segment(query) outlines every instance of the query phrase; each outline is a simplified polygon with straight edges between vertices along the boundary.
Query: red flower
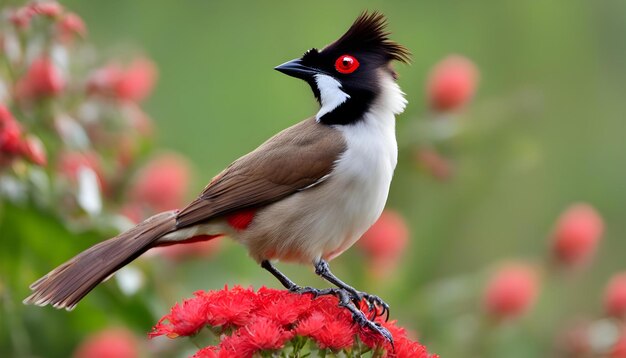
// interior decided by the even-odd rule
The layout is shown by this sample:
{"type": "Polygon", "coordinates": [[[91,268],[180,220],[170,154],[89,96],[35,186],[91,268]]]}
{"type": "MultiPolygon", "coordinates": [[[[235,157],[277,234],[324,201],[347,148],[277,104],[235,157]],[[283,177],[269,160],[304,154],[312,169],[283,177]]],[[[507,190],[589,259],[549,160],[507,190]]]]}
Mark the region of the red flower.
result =
{"type": "Polygon", "coordinates": [[[34,14],[33,10],[29,6],[25,6],[17,9],[11,13],[9,19],[17,29],[25,29],[29,27],[32,18],[34,14]]]}
{"type": "Polygon", "coordinates": [[[120,99],[136,102],[140,101],[147,97],[151,92],[157,77],[157,68],[153,62],[145,58],[140,58],[133,61],[124,74],[115,84],[114,89],[117,96],[120,99]]]}
{"type": "Polygon", "coordinates": [[[124,329],[108,329],[87,337],[79,346],[74,353],[74,358],[135,358],[139,356],[138,342],[131,332],[124,329]]]}
{"type": "Polygon", "coordinates": [[[330,317],[322,312],[317,311],[312,313],[309,317],[301,321],[298,325],[295,331],[297,335],[313,338],[321,349],[327,348],[335,351],[350,347],[354,344],[354,335],[357,334],[355,325],[349,320],[341,320],[330,317]]]}
{"type": "Polygon", "coordinates": [[[93,170],[96,174],[102,187],[105,183],[103,179],[103,173],[101,167],[100,160],[97,154],[90,152],[80,153],[82,152],[62,152],[59,157],[58,162],[58,169],[61,174],[73,181],[77,180],[80,168],[85,167],[93,170]]]}
{"type": "Polygon", "coordinates": [[[133,202],[139,203],[150,207],[157,211],[164,211],[178,208],[184,204],[184,195],[189,183],[190,175],[189,165],[185,159],[175,154],[165,154],[152,159],[139,173],[131,190],[130,195],[133,202]]]}
{"type": "Polygon", "coordinates": [[[224,350],[223,352],[219,351],[218,347],[214,346],[209,346],[200,350],[193,355],[192,358],[223,358],[221,357],[227,358],[226,352],[224,350]]]}
{"type": "Polygon", "coordinates": [[[208,303],[207,318],[207,323],[213,326],[220,327],[239,327],[244,325],[251,319],[253,310],[257,308],[255,300],[256,295],[252,289],[245,289],[239,286],[235,286],[230,292],[227,287],[221,291],[213,291],[206,293],[200,293],[208,303]]]}
{"type": "Polygon", "coordinates": [[[0,153],[4,153],[10,155],[16,155],[20,153],[22,148],[22,133],[21,128],[18,123],[8,111],[5,107],[0,105],[0,153]]]}
{"type": "Polygon", "coordinates": [[[293,338],[294,334],[290,331],[286,331],[276,322],[264,317],[258,317],[250,323],[234,332],[232,336],[222,341],[219,347],[227,351],[245,353],[252,353],[267,350],[276,350],[282,348],[287,341],[293,338]]]}
{"type": "Polygon", "coordinates": [[[613,358],[626,358],[626,330],[623,330],[620,334],[619,338],[617,340],[613,346],[610,350],[608,357],[613,358]]]}
{"type": "Polygon", "coordinates": [[[22,143],[21,151],[24,156],[33,163],[42,166],[46,166],[47,160],[46,153],[43,144],[39,138],[33,135],[28,135],[22,143]]]}
{"type": "Polygon", "coordinates": [[[87,89],[88,93],[97,94],[112,97],[122,101],[139,102],[148,96],[155,84],[158,72],[155,64],[147,58],[137,58],[125,69],[117,64],[110,64],[93,72],[87,82],[87,89]]]}
{"type": "Polygon", "coordinates": [[[256,315],[269,318],[283,326],[295,324],[300,318],[308,314],[312,305],[311,297],[308,295],[299,295],[287,294],[283,291],[273,290],[262,287],[259,290],[256,297],[258,310],[256,311],[256,315]]]}
{"type": "Polygon", "coordinates": [[[101,68],[97,69],[90,74],[86,84],[86,89],[89,94],[96,94],[106,96],[114,96],[115,94],[113,88],[123,75],[123,70],[118,64],[110,64],[101,68]]]}
{"type": "Polygon", "coordinates": [[[21,99],[38,98],[58,95],[65,88],[65,81],[58,69],[50,59],[46,57],[40,57],[32,62],[26,74],[16,85],[16,96],[21,99]]]}
{"type": "Polygon", "coordinates": [[[74,13],[66,13],[63,17],[58,24],[58,29],[60,36],[61,41],[67,42],[71,42],[74,38],[77,35],[84,38],[87,34],[87,30],[86,26],[81,17],[74,13]]]}
{"type": "Polygon", "coordinates": [[[474,93],[477,85],[478,77],[478,71],[473,62],[462,56],[456,55],[452,55],[439,62],[430,72],[427,87],[428,100],[431,107],[436,110],[443,111],[458,109],[464,105],[470,100],[474,93]]]}
{"type": "Polygon", "coordinates": [[[395,326],[394,322],[384,322],[379,316],[377,322],[383,324],[392,334],[396,342],[396,353],[390,352],[390,345],[381,336],[365,330],[354,324],[352,316],[346,309],[339,307],[337,298],[333,296],[323,296],[314,299],[310,294],[301,295],[282,290],[262,288],[256,292],[236,286],[231,290],[226,289],[219,291],[197,292],[192,305],[174,306],[171,313],[162,318],[150,334],[150,337],[165,335],[171,337],[194,334],[205,324],[217,328],[221,327],[221,341],[217,346],[204,348],[196,353],[195,357],[251,357],[255,354],[264,351],[275,351],[281,349],[297,335],[310,338],[322,349],[338,351],[344,349],[352,349],[355,336],[359,335],[370,348],[383,347],[388,353],[388,357],[409,357],[428,358],[426,349],[418,343],[407,339],[404,329],[395,326]],[[230,332],[227,327],[236,328],[230,332]]]}
{"type": "Polygon", "coordinates": [[[569,207],[559,218],[553,234],[552,251],[557,260],[566,265],[575,265],[585,263],[591,259],[602,236],[604,229],[604,224],[602,218],[594,208],[587,204],[576,204],[569,207]]]}
{"type": "Polygon", "coordinates": [[[60,4],[54,1],[46,1],[44,2],[40,2],[30,3],[30,7],[34,13],[40,14],[51,18],[55,18],[59,16],[62,12],[63,8],[60,4]]]}
{"type": "Polygon", "coordinates": [[[377,221],[361,238],[358,242],[358,246],[363,250],[372,261],[372,268],[374,273],[378,276],[384,276],[394,268],[407,245],[409,236],[408,228],[403,217],[398,213],[390,209],[386,209],[377,221]]]}
{"type": "Polygon", "coordinates": [[[499,318],[504,318],[518,316],[529,310],[533,304],[538,293],[538,280],[535,270],[530,266],[523,264],[508,264],[498,270],[488,283],[484,295],[483,301],[487,312],[499,318]]]}
{"type": "Polygon", "coordinates": [[[149,334],[151,338],[164,335],[170,338],[175,338],[179,336],[189,336],[196,333],[207,324],[207,314],[209,302],[204,297],[202,292],[195,292],[196,297],[183,301],[182,305],[176,304],[171,310],[169,314],[162,317],[157,324],[149,334]]]}
{"type": "Polygon", "coordinates": [[[604,301],[605,311],[610,315],[617,317],[626,317],[626,271],[613,276],[610,280],[605,290],[604,301]]]}

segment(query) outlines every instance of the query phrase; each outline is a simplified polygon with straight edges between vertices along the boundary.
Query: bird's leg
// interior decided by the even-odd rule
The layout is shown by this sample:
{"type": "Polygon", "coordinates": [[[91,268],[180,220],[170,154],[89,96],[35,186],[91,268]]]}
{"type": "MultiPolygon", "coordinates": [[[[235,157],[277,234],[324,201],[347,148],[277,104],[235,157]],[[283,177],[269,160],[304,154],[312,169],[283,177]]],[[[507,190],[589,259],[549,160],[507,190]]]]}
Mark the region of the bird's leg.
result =
{"type": "Polygon", "coordinates": [[[279,280],[282,285],[287,289],[294,292],[299,290],[302,288],[294,282],[272,265],[270,261],[264,259],[261,263],[261,267],[268,271],[279,280]]]}
{"type": "Polygon", "coordinates": [[[372,321],[368,319],[365,315],[352,301],[351,293],[341,287],[340,289],[335,289],[336,295],[339,300],[339,306],[343,307],[349,310],[352,314],[353,321],[358,324],[362,327],[366,327],[382,335],[385,339],[389,341],[394,350],[394,344],[393,337],[389,331],[378,323],[372,321]]]}
{"type": "Polygon", "coordinates": [[[277,269],[271,262],[267,260],[263,260],[261,263],[261,267],[265,269],[278,279],[285,288],[292,292],[303,294],[306,293],[312,293],[316,297],[326,295],[333,295],[338,296],[339,289],[335,288],[323,289],[318,289],[310,287],[302,287],[298,285],[277,269]]]}
{"type": "MultiPolygon", "coordinates": [[[[353,288],[344,283],[335,277],[328,269],[328,264],[324,261],[327,267],[326,271],[330,277],[334,277],[334,281],[327,278],[320,271],[316,264],[316,273],[339,287],[339,288],[318,289],[310,287],[302,287],[298,285],[281,272],[267,260],[263,260],[260,265],[279,280],[284,287],[290,291],[302,294],[305,293],[311,293],[316,297],[326,295],[335,295],[339,300],[339,306],[346,308],[351,312],[354,322],[358,324],[362,327],[366,327],[380,334],[391,343],[393,348],[393,338],[390,332],[379,324],[368,319],[365,315],[358,307],[361,298],[374,297],[357,291],[353,288]],[[340,286],[335,282],[341,282],[345,287],[340,286]],[[355,303],[355,296],[359,297],[359,301],[355,303]]],[[[387,305],[380,300],[385,306],[381,305],[382,308],[387,305]]]]}
{"type": "Polygon", "coordinates": [[[353,302],[358,306],[363,299],[365,299],[369,306],[370,311],[375,310],[375,314],[379,315],[376,307],[381,307],[380,316],[386,315],[386,320],[388,320],[390,311],[389,305],[377,296],[369,294],[365,292],[361,292],[347,284],[335,276],[330,270],[329,264],[324,260],[319,260],[315,265],[315,270],[316,274],[338,287],[348,292],[353,302]]]}

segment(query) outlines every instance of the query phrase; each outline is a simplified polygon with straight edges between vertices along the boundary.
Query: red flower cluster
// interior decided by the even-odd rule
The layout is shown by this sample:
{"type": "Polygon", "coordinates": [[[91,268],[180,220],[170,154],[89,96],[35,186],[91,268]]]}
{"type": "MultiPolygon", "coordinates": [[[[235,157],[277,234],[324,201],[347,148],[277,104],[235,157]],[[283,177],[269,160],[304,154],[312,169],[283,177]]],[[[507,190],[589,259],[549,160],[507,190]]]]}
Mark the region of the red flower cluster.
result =
{"type": "Polygon", "coordinates": [[[39,138],[33,135],[24,135],[22,128],[10,112],[4,105],[0,104],[0,165],[18,157],[24,158],[37,165],[45,165],[47,161],[45,149],[39,138]]]}
{"type": "MultiPolygon", "coordinates": [[[[396,326],[394,322],[384,322],[380,317],[376,320],[388,329],[394,337],[395,350],[390,347],[389,343],[376,333],[363,329],[353,323],[351,314],[345,309],[339,307],[337,298],[333,296],[323,296],[315,299],[309,294],[297,294],[282,290],[271,289],[263,287],[256,291],[236,286],[232,289],[226,288],[220,291],[196,292],[195,297],[184,301],[182,305],[176,304],[157,324],[149,335],[151,338],[164,335],[171,338],[194,335],[206,326],[221,337],[220,344],[199,350],[194,357],[251,357],[255,352],[280,350],[291,344],[294,350],[302,349],[305,345],[301,340],[313,340],[321,350],[341,351],[345,349],[358,350],[383,349],[386,357],[403,357],[426,358],[431,357],[424,346],[407,338],[406,330],[396,326]]],[[[366,304],[360,308],[367,313],[366,304]]]]}
{"type": "Polygon", "coordinates": [[[116,63],[112,63],[93,72],[90,77],[87,83],[87,89],[89,93],[101,95],[114,98],[121,101],[138,102],[147,97],[151,92],[157,77],[157,69],[155,64],[147,58],[136,58],[128,67],[123,67],[116,63]]]}
{"type": "Polygon", "coordinates": [[[55,31],[58,38],[64,42],[71,42],[76,35],[83,37],[86,35],[86,27],[82,19],[74,13],[70,12],[66,12],[62,5],[54,1],[35,1],[14,10],[10,15],[10,20],[14,26],[18,29],[24,30],[29,28],[32,21],[39,17],[54,21],[56,27],[55,31]]]}

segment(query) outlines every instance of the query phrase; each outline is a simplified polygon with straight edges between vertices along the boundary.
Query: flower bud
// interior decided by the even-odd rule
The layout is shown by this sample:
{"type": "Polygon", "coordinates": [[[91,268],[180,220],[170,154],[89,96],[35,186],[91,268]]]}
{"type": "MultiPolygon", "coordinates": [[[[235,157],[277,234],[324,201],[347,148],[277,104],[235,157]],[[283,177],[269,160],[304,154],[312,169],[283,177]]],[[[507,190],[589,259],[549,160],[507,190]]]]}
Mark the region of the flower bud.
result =
{"type": "Polygon", "coordinates": [[[65,14],[58,24],[58,29],[60,36],[61,41],[70,42],[74,39],[76,35],[82,37],[86,37],[87,31],[86,25],[81,18],[77,14],[73,13],[65,14]]]}
{"type": "Polygon", "coordinates": [[[39,138],[33,135],[28,135],[22,143],[21,151],[25,158],[33,163],[41,166],[45,166],[47,162],[46,152],[42,142],[39,138]]]}
{"type": "Polygon", "coordinates": [[[10,22],[18,29],[27,29],[30,25],[31,20],[34,14],[33,10],[29,6],[25,6],[17,9],[12,12],[9,17],[10,22]]]}
{"type": "Polygon", "coordinates": [[[607,314],[620,318],[626,317],[626,271],[613,276],[610,280],[605,290],[604,297],[604,307],[607,314]]]}
{"type": "Polygon", "coordinates": [[[139,349],[137,340],[129,330],[118,328],[116,329],[107,329],[89,336],[78,346],[73,356],[75,358],[135,358],[139,357],[139,349]]]}
{"type": "Polygon", "coordinates": [[[427,84],[427,94],[430,107],[438,111],[445,111],[458,109],[464,105],[471,99],[475,92],[479,75],[478,70],[472,61],[462,56],[456,55],[451,55],[439,62],[430,72],[427,84]]]}
{"type": "Polygon", "coordinates": [[[186,160],[180,156],[172,154],[165,154],[155,158],[146,165],[139,173],[131,190],[130,196],[133,202],[149,206],[157,211],[164,211],[178,208],[184,204],[185,194],[190,178],[190,171],[189,166],[186,160]]]}
{"type": "Polygon", "coordinates": [[[31,3],[30,6],[33,12],[51,18],[55,18],[62,14],[63,8],[58,2],[54,1],[45,1],[43,2],[39,2],[31,3]]]}
{"type": "Polygon", "coordinates": [[[21,140],[22,133],[20,125],[6,107],[6,106],[0,104],[0,153],[12,155],[19,154],[21,147],[22,138],[21,140]]]}
{"type": "Polygon", "coordinates": [[[45,57],[41,57],[32,62],[26,74],[16,85],[16,94],[18,98],[37,98],[57,95],[65,88],[65,81],[57,67],[53,63],[50,58],[45,57]]]}
{"type": "Polygon", "coordinates": [[[157,76],[157,68],[153,62],[145,58],[140,58],[133,61],[130,65],[116,83],[114,89],[116,94],[119,99],[135,102],[139,102],[148,96],[152,90],[157,76]]]}
{"type": "Polygon", "coordinates": [[[373,262],[372,269],[379,275],[383,276],[395,267],[398,259],[402,254],[408,242],[409,235],[409,231],[404,219],[400,214],[387,208],[381,215],[374,225],[361,237],[357,244],[373,262]]]}
{"type": "Polygon", "coordinates": [[[604,224],[603,220],[597,211],[591,206],[587,204],[576,204],[569,207],[560,217],[557,222],[553,233],[552,246],[552,250],[553,254],[558,261],[566,265],[575,265],[587,262],[591,259],[602,236],[604,229],[604,224]]]}
{"type": "Polygon", "coordinates": [[[484,292],[483,301],[484,306],[487,312],[493,316],[499,318],[511,318],[521,315],[529,310],[534,303],[538,292],[538,278],[534,269],[526,264],[514,263],[501,267],[489,280],[484,292]]]}

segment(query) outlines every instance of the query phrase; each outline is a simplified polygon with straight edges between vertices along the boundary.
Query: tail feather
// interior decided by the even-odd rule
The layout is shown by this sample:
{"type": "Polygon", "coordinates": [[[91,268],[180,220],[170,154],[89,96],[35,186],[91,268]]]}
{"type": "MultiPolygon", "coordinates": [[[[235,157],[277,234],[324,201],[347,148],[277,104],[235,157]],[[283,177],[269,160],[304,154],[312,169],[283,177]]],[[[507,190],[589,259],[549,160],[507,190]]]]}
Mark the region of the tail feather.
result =
{"type": "Polygon", "coordinates": [[[30,287],[33,293],[22,302],[29,304],[44,306],[49,304],[56,308],[73,309],[77,303],[97,285],[119,269],[135,259],[153,246],[158,239],[176,229],[176,211],[169,211],[155,215],[127,231],[115,237],[97,244],[82,252],[33,283],[30,287]]]}

